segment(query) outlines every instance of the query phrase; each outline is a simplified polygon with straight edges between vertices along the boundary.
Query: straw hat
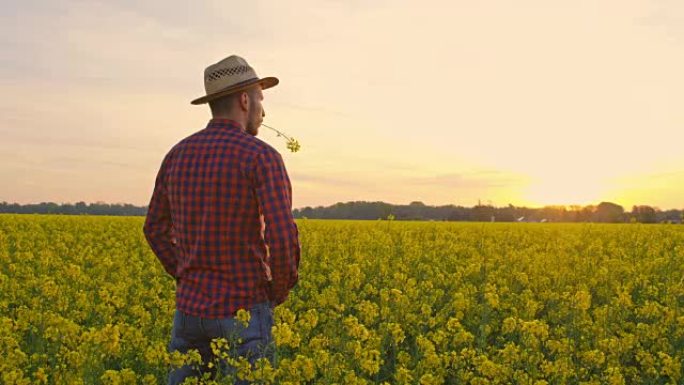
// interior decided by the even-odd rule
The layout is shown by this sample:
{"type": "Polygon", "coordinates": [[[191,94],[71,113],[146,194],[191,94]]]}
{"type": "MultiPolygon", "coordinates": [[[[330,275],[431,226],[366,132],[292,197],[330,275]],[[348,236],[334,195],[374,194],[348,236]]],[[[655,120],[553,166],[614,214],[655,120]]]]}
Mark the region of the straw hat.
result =
{"type": "Polygon", "coordinates": [[[261,84],[262,89],[270,88],[278,84],[279,80],[274,77],[259,78],[253,68],[249,66],[246,60],[236,55],[232,55],[206,68],[204,72],[204,82],[206,95],[196,99],[191,102],[193,105],[203,104],[220,97],[246,89],[255,84],[261,84]]]}

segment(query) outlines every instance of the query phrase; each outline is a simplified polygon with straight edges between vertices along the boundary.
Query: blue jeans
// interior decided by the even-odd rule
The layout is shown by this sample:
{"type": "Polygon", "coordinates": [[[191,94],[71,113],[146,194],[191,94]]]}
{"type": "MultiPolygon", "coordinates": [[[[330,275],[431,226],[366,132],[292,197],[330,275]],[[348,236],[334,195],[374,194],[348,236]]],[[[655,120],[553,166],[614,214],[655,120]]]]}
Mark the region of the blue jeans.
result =
{"type": "MultiPolygon", "coordinates": [[[[171,341],[169,345],[169,352],[178,351],[185,353],[193,348],[198,350],[204,363],[201,371],[187,365],[177,368],[172,368],[169,373],[168,384],[172,385],[181,384],[187,377],[198,377],[203,373],[211,372],[214,376],[217,370],[215,366],[211,368],[205,365],[215,360],[210,344],[213,338],[224,338],[229,341],[233,355],[237,355],[247,358],[252,365],[258,358],[266,358],[275,365],[275,347],[272,340],[271,329],[273,325],[273,310],[269,301],[255,305],[250,311],[251,316],[248,326],[244,327],[239,321],[232,317],[228,318],[212,319],[192,316],[176,310],[174,317],[171,341]],[[237,344],[235,337],[241,338],[241,342],[237,344]]],[[[224,376],[232,373],[231,368],[221,363],[220,369],[224,376]]],[[[248,381],[236,381],[236,385],[248,384],[248,381]]]]}

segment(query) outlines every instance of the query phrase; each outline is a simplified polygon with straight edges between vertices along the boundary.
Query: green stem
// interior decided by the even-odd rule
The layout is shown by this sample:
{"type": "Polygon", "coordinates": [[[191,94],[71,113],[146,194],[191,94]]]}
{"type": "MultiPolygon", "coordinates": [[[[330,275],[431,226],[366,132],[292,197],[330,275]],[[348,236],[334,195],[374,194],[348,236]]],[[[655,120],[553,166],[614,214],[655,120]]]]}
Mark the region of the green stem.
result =
{"type": "Polygon", "coordinates": [[[262,123],[261,125],[274,131],[280,136],[282,136],[286,138],[286,140],[291,141],[292,141],[292,139],[282,132],[274,128],[262,123]]]}

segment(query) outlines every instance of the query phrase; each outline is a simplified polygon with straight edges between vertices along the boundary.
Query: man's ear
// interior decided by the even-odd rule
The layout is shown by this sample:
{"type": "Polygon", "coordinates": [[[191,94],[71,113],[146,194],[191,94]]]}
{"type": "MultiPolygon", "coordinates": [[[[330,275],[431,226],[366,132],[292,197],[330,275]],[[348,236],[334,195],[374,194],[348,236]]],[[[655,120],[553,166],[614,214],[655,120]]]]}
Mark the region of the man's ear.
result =
{"type": "Polygon", "coordinates": [[[241,109],[245,111],[249,111],[249,105],[250,101],[248,93],[244,91],[242,91],[239,97],[239,101],[241,109]]]}

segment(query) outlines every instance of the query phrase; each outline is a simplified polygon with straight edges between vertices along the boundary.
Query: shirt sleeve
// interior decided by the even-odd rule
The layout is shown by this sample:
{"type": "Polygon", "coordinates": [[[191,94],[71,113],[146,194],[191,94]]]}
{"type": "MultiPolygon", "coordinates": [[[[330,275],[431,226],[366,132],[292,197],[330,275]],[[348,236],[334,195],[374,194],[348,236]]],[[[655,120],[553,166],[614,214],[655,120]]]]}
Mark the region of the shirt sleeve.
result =
{"type": "Polygon", "coordinates": [[[177,255],[177,250],[173,236],[173,230],[165,176],[169,155],[167,155],[162,163],[156,179],[154,189],[143,228],[145,236],[151,248],[163,266],[167,273],[176,279],[177,255]]]}
{"type": "Polygon", "coordinates": [[[269,251],[268,263],[271,271],[272,280],[270,286],[269,299],[277,305],[285,301],[290,291],[298,281],[298,270],[300,258],[300,247],[298,237],[298,230],[292,214],[291,184],[281,156],[275,150],[269,150],[258,155],[255,163],[255,191],[265,225],[264,238],[269,251]]]}

